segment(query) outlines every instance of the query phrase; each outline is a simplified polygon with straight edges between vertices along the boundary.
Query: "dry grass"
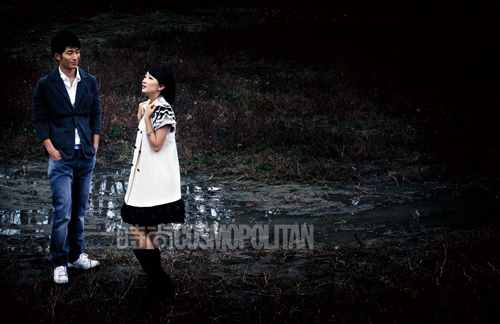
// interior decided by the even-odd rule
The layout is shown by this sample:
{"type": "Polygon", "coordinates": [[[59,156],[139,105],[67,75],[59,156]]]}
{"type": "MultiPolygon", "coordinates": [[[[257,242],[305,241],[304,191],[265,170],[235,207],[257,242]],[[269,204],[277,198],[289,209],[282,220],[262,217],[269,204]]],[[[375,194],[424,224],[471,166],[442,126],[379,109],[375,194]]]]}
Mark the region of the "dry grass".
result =
{"type": "MultiPolygon", "coordinates": [[[[291,250],[223,252],[217,251],[181,251],[163,252],[164,265],[176,285],[177,298],[168,304],[149,304],[144,297],[145,275],[129,250],[118,250],[112,244],[107,248],[92,250],[92,255],[100,259],[102,264],[98,269],[87,271],[71,271],[69,285],[52,284],[47,256],[25,252],[22,258],[13,257],[15,253],[3,254],[0,286],[2,293],[2,318],[26,319],[30,322],[46,322],[69,321],[80,323],[96,321],[103,323],[144,323],[154,321],[183,322],[187,320],[216,323],[282,322],[287,323],[321,322],[344,323],[432,323],[453,322],[484,323],[499,315],[498,303],[500,284],[500,260],[497,254],[500,242],[497,228],[406,234],[373,244],[346,243],[333,246],[316,246],[314,250],[301,251],[291,250]]],[[[26,247],[30,244],[28,237],[22,242],[26,247]]]]}
{"type": "MultiPolygon", "coordinates": [[[[141,99],[139,85],[147,66],[158,64],[169,64],[173,67],[178,84],[175,110],[179,120],[178,141],[182,169],[186,172],[204,170],[268,179],[308,180],[321,178],[331,180],[383,178],[391,171],[403,173],[414,181],[459,173],[470,166],[465,163],[454,163],[458,148],[452,141],[463,127],[454,116],[453,111],[421,93],[413,96],[397,85],[393,76],[354,48],[335,40],[326,40],[321,36],[324,31],[342,27],[345,22],[329,19],[305,20],[286,11],[270,10],[263,16],[262,12],[249,10],[239,12],[239,19],[231,22],[215,21],[209,26],[147,26],[149,32],[115,33],[102,43],[88,41],[83,44],[81,67],[98,77],[103,109],[103,130],[100,163],[119,163],[130,159],[131,151],[125,146],[134,140],[136,124],[135,116],[137,104],[141,99]]],[[[8,156],[3,159],[39,159],[41,155],[31,120],[31,97],[36,81],[56,65],[48,50],[33,50],[30,44],[20,43],[15,55],[1,55],[0,60],[9,78],[0,79],[0,89],[8,94],[6,103],[0,107],[2,115],[1,150],[8,156]]],[[[74,28],[88,28],[77,19],[70,24],[74,28]]]]}

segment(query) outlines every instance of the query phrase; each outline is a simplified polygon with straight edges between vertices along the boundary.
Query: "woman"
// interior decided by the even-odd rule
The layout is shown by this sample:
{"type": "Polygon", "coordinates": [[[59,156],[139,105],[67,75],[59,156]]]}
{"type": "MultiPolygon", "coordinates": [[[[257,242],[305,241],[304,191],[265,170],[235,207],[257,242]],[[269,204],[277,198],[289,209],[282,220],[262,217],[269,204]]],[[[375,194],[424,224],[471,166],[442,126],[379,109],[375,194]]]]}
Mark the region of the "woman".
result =
{"type": "Polygon", "coordinates": [[[172,298],[175,294],[170,278],[162,268],[160,250],[156,247],[155,234],[158,230],[158,223],[184,222],[185,212],[184,202],[181,197],[180,174],[175,138],[176,130],[176,120],[171,104],[175,97],[175,82],[171,69],[167,66],[154,66],[149,69],[142,82],[142,92],[150,99],[139,104],[137,116],[139,123],[132,166],[124,204],[121,210],[121,214],[123,221],[131,224],[130,230],[138,244],[139,249],[134,249],[134,253],[148,277],[147,286],[147,296],[153,299],[159,299],[172,298]]]}

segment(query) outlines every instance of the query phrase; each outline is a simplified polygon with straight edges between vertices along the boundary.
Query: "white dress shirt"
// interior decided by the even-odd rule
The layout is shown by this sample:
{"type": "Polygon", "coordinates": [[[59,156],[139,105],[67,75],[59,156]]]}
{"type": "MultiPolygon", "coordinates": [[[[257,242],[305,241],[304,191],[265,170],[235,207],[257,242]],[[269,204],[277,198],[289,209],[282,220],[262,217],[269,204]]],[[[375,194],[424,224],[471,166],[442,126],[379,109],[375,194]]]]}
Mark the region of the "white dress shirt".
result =
{"type": "MultiPolygon", "coordinates": [[[[76,68],[77,72],[76,77],[72,85],[70,82],[70,79],[65,75],[59,67],[59,69],[60,75],[63,81],[69,96],[71,103],[74,107],[76,97],[77,87],[78,83],[82,80],[81,79],[78,67],[77,70],[76,68]]],[[[80,138],[78,132],[78,131],[75,127],[75,148],[80,148],[81,143],[80,138]]]]}

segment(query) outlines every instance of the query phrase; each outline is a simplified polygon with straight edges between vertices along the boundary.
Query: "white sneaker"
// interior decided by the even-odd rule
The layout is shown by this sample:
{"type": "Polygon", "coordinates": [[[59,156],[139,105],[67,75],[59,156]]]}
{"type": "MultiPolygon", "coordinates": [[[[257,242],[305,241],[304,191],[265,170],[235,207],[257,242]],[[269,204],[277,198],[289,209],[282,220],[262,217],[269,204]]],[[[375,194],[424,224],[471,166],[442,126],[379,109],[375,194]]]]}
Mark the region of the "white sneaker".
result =
{"type": "Polygon", "coordinates": [[[59,266],[55,268],[54,267],[54,272],[53,279],[55,283],[60,284],[68,283],[68,275],[66,266],[59,266]]]}
{"type": "Polygon", "coordinates": [[[68,267],[72,268],[81,269],[85,269],[85,270],[99,265],[100,263],[99,261],[95,260],[91,260],[86,253],[81,253],[79,257],[76,261],[72,263],[68,263],[68,267]]]}

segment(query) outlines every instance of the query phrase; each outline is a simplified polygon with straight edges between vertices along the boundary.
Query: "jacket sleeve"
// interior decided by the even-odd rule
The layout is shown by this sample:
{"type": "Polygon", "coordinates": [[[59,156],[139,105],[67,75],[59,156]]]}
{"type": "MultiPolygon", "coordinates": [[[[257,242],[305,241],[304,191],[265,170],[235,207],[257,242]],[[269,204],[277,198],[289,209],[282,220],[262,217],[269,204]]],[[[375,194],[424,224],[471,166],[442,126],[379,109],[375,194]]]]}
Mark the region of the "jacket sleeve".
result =
{"type": "Polygon", "coordinates": [[[50,138],[50,134],[47,122],[49,116],[47,100],[43,86],[42,80],[39,80],[36,85],[33,97],[33,121],[36,133],[40,142],[42,142],[46,139],[50,138]]]}
{"type": "Polygon", "coordinates": [[[94,96],[90,113],[90,126],[92,130],[92,134],[101,134],[101,103],[96,78],[93,76],[89,75],[91,79],[90,85],[91,83],[92,92],[94,96]]]}

